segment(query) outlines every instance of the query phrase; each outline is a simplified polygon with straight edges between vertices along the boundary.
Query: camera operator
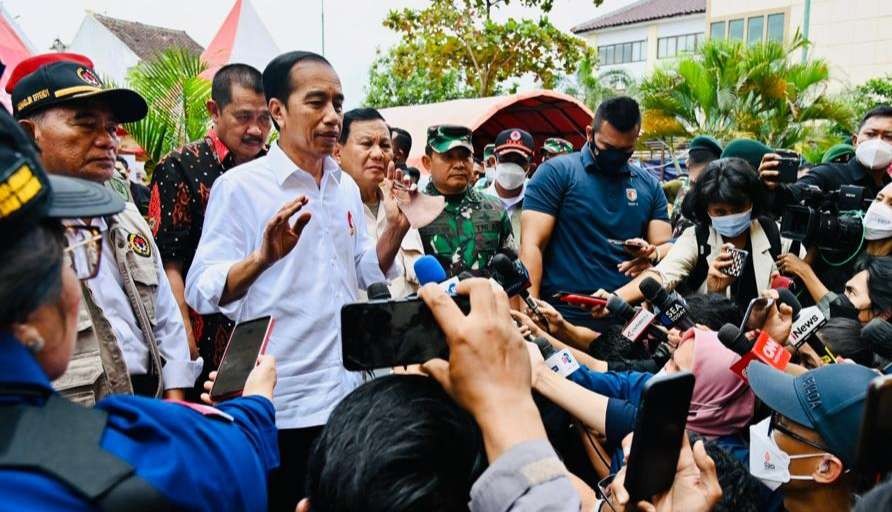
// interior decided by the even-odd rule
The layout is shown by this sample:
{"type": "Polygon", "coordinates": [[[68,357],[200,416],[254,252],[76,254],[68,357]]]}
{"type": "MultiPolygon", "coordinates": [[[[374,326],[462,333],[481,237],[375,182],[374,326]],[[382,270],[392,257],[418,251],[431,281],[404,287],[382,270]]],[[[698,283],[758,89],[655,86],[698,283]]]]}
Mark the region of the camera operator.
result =
{"type": "MultiPolygon", "coordinates": [[[[816,191],[824,194],[837,191],[843,186],[856,186],[864,188],[864,198],[874,198],[882,187],[891,181],[887,171],[892,161],[892,106],[885,105],[874,108],[865,114],[853,139],[856,150],[855,157],[845,163],[828,163],[814,168],[810,172],[794,183],[779,183],[780,154],[772,153],[765,155],[759,168],[760,177],[770,192],[772,210],[776,216],[788,215],[785,211],[789,206],[797,204],[814,196],[816,191]]],[[[840,245],[837,252],[845,253],[833,260],[820,253],[811,262],[817,275],[821,276],[824,283],[830,290],[839,293],[843,291],[845,281],[852,275],[856,259],[850,252],[853,248],[840,245]]],[[[842,241],[838,237],[824,237],[823,244],[832,244],[842,241]]],[[[859,205],[852,209],[862,209],[859,205]]]]}
{"type": "MultiPolygon", "coordinates": [[[[863,220],[864,238],[864,249],[854,256],[855,261],[862,262],[865,257],[879,257],[892,255],[892,184],[888,184],[880,191],[867,211],[863,220]]],[[[791,253],[782,254],[777,262],[778,268],[783,274],[799,276],[812,298],[816,303],[830,291],[817,274],[812,264],[816,255],[813,250],[804,260],[791,253]]]]}

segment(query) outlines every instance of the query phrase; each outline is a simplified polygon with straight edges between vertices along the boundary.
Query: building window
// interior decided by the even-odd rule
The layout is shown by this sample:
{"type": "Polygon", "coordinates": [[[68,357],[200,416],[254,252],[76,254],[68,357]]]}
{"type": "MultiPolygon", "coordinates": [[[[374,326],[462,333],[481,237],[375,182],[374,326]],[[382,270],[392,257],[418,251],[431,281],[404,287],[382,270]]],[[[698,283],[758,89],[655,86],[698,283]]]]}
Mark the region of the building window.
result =
{"type": "Polygon", "coordinates": [[[748,17],[747,24],[747,44],[753,44],[762,42],[764,38],[764,16],[748,17]]]}
{"type": "Polygon", "coordinates": [[[717,22],[712,22],[710,26],[710,39],[725,39],[725,21],[719,21],[717,22]]]}
{"type": "Polygon", "coordinates": [[[767,17],[767,23],[766,40],[771,41],[782,43],[784,41],[785,23],[783,12],[778,14],[772,14],[767,17]]]}
{"type": "Polygon", "coordinates": [[[599,65],[611,65],[645,61],[647,57],[646,41],[639,41],[601,46],[598,47],[599,61],[599,65]]]}
{"type": "Polygon", "coordinates": [[[735,19],[729,21],[728,26],[728,39],[735,41],[742,41],[744,38],[744,19],[735,19]]]}
{"type": "Polygon", "coordinates": [[[658,41],[658,53],[657,57],[661,59],[674,57],[679,54],[694,52],[703,44],[704,36],[703,32],[694,34],[687,34],[683,35],[659,38],[658,41]]]}

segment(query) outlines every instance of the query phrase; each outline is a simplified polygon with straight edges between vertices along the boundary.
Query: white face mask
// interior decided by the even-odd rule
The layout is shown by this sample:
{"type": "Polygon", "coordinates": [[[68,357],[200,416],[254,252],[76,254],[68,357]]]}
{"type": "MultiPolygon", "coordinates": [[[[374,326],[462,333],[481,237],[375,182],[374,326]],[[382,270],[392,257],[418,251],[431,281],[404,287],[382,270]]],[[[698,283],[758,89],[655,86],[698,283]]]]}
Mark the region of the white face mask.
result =
{"type": "Polygon", "coordinates": [[[878,170],[887,168],[892,162],[892,145],[878,138],[870,139],[858,145],[856,149],[856,157],[859,162],[866,167],[872,170],[878,170]]]}
{"type": "Polygon", "coordinates": [[[791,460],[823,456],[825,453],[795,455],[791,456],[782,450],[768,433],[771,418],[769,417],[757,424],[750,426],[750,436],[749,469],[751,474],[758,479],[772,491],[791,480],[813,480],[813,476],[798,476],[789,474],[789,466],[791,460]]]}
{"type": "Polygon", "coordinates": [[[508,162],[501,162],[497,164],[495,171],[495,180],[503,189],[510,190],[514,190],[522,186],[526,178],[526,171],[519,164],[508,162]]]}
{"type": "Polygon", "coordinates": [[[864,235],[866,240],[879,240],[892,237],[892,207],[883,202],[874,201],[868,209],[863,219],[864,235]]]}
{"type": "Polygon", "coordinates": [[[492,182],[495,172],[495,168],[493,167],[484,167],[485,171],[485,172],[484,176],[487,181],[488,182],[492,182]]]}

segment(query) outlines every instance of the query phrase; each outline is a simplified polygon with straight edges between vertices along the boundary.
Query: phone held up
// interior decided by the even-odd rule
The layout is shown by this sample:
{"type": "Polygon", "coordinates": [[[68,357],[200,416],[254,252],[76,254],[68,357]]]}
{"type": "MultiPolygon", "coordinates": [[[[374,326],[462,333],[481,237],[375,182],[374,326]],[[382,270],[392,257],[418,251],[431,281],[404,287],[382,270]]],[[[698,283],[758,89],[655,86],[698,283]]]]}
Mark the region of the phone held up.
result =
{"type": "Polygon", "coordinates": [[[237,324],[233,330],[219,366],[210,395],[213,402],[242,395],[248,376],[255,366],[259,355],[264,353],[275,322],[269,315],[237,324]]]}

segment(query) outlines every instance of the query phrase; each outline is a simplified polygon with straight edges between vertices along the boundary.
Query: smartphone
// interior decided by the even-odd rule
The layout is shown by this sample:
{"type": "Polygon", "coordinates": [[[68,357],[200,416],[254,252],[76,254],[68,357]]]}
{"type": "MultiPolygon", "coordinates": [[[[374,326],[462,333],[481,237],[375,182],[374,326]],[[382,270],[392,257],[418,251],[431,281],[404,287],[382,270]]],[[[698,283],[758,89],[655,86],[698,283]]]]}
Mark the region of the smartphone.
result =
{"type": "Polygon", "coordinates": [[[269,315],[237,324],[233,330],[222,358],[210,395],[212,400],[217,401],[241,395],[248,376],[255,366],[259,355],[264,352],[274,325],[274,321],[269,315]]]}
{"type": "Polygon", "coordinates": [[[633,255],[637,255],[640,251],[647,247],[647,243],[639,240],[630,239],[623,242],[623,246],[626,251],[633,255]]]}
{"type": "Polygon", "coordinates": [[[653,377],[645,384],[640,405],[638,411],[632,444],[628,458],[624,485],[629,494],[631,502],[647,499],[670,488],[675,478],[679,454],[682,444],[695,378],[691,372],[680,372],[671,374],[653,377]]]}
{"type": "Polygon", "coordinates": [[[864,476],[886,473],[892,470],[892,414],[892,374],[875,378],[869,385],[857,449],[855,465],[864,476]]]}
{"type": "Polygon", "coordinates": [[[774,303],[774,299],[763,297],[759,297],[751,300],[747,308],[740,326],[740,331],[744,333],[754,330],[761,329],[765,322],[770,309],[774,303]]]}
{"type": "Polygon", "coordinates": [[[799,154],[795,152],[787,150],[776,150],[775,152],[781,157],[776,160],[780,163],[777,168],[778,174],[778,183],[793,183],[797,181],[801,158],[799,154]]]}
{"type": "Polygon", "coordinates": [[[791,289],[791,291],[795,291],[794,281],[792,278],[781,275],[776,275],[772,280],[770,284],[770,288],[775,289],[791,289]]]}
{"type": "Polygon", "coordinates": [[[740,276],[749,256],[749,252],[745,250],[735,248],[725,249],[730,253],[731,261],[731,265],[722,269],[722,273],[735,278],[740,276]]]}
{"type": "MultiPolygon", "coordinates": [[[[346,304],[341,309],[343,367],[351,371],[361,371],[423,363],[434,358],[448,358],[448,347],[445,336],[427,305],[418,297],[406,299],[374,301],[346,304]]],[[[465,315],[471,310],[468,296],[452,296],[461,310],[465,315]]]]}
{"type": "Polygon", "coordinates": [[[590,309],[597,306],[606,306],[608,300],[587,295],[577,294],[569,292],[561,291],[553,295],[554,298],[562,302],[576,306],[585,309],[590,309]]]}

